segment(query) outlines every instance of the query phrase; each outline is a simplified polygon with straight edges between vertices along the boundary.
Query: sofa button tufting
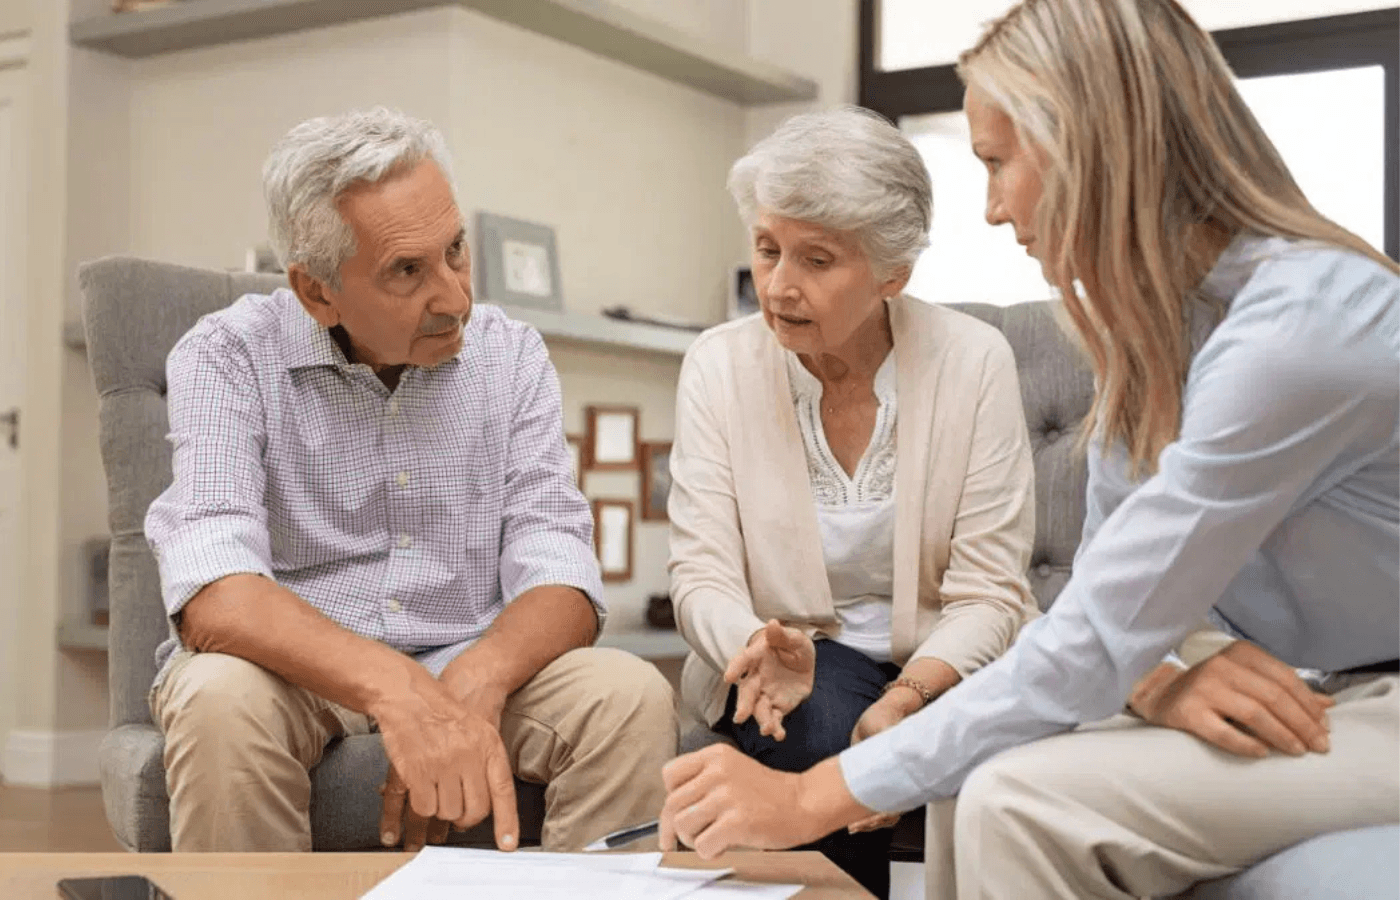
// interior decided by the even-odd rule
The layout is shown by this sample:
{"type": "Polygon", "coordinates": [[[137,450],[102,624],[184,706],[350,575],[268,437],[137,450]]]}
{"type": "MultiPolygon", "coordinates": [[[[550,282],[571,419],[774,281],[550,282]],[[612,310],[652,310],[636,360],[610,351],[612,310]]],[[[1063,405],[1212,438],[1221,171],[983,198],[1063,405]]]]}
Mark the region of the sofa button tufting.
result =
{"type": "Polygon", "coordinates": [[[1044,432],[1043,438],[1048,443],[1054,442],[1058,440],[1060,436],[1060,433],[1058,429],[1052,427],[1044,432]]]}
{"type": "Polygon", "coordinates": [[[1041,563],[1036,568],[1036,574],[1043,578],[1048,578],[1052,573],[1052,568],[1050,564],[1046,563],[1041,563]]]}

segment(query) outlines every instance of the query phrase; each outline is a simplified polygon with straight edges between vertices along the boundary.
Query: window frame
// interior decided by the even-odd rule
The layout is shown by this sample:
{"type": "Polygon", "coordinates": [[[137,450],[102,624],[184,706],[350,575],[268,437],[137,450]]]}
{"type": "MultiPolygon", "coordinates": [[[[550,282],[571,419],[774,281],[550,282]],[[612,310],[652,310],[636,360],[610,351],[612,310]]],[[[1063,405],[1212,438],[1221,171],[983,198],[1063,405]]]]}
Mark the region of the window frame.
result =
{"type": "MultiPolygon", "coordinates": [[[[1384,197],[1384,253],[1400,262],[1400,26],[1400,6],[1378,10],[1220,30],[1211,33],[1237,77],[1242,78],[1305,73],[1332,69],[1378,65],[1384,69],[1384,197]]],[[[893,71],[878,69],[879,0],[859,0],[859,103],[897,122],[905,116],[958,111],[962,106],[963,87],[952,64],[893,71]]]]}

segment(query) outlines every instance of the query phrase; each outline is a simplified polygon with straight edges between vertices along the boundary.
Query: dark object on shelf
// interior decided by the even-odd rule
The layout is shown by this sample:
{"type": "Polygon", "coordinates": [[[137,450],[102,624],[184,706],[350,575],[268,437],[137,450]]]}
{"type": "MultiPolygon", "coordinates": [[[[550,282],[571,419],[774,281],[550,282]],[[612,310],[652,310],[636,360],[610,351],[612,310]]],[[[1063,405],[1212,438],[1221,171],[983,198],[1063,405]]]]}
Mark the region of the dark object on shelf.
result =
{"type": "Polygon", "coordinates": [[[627,305],[618,305],[602,309],[604,316],[614,319],[636,323],[700,332],[710,327],[709,325],[685,321],[665,316],[645,316],[636,314],[627,305]]]}
{"type": "Polygon", "coordinates": [[[87,592],[88,596],[88,611],[91,624],[98,626],[107,626],[109,622],[108,570],[110,542],[109,538],[92,538],[84,543],[84,554],[88,561],[89,572],[87,592]]]}
{"type": "Polygon", "coordinates": [[[646,620],[649,626],[659,629],[675,630],[676,626],[673,605],[668,594],[649,595],[646,613],[646,620]]]}

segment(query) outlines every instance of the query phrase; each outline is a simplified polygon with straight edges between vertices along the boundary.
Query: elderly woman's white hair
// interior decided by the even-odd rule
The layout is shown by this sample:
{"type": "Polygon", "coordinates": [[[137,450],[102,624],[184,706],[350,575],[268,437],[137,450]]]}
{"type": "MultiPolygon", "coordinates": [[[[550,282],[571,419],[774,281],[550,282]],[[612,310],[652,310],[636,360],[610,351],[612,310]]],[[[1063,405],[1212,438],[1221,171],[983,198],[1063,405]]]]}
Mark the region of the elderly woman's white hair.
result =
{"type": "Polygon", "coordinates": [[[336,207],[340,196],[357,183],[376,183],[396,172],[431,158],[451,184],[452,174],[445,138],[433,125],[395,110],[380,107],[328,117],[313,118],[294,127],[275,145],[263,168],[264,192],[268,208],[270,240],[284,268],[299,263],[308,273],[338,289],[340,267],[356,250],[354,234],[336,207]]]}
{"type": "Polygon", "coordinates": [[[856,235],[878,276],[885,277],[901,267],[911,267],[929,243],[932,209],[932,192],[929,174],[918,152],[899,130],[877,114],[859,107],[847,107],[790,117],[733,165],[727,183],[745,223],[752,226],[762,211],[856,235]]]}

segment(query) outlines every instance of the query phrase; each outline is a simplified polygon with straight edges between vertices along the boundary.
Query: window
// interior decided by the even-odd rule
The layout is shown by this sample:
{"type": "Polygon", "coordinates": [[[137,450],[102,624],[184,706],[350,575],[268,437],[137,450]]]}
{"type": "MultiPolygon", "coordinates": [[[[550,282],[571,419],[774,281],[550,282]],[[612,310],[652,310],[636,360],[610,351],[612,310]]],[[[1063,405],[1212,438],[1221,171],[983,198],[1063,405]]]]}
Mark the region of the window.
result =
{"type": "MultiPolygon", "coordinates": [[[[1241,92],[1315,207],[1400,260],[1400,59],[1397,8],[1217,31],[1212,33],[1239,79],[1241,92]]],[[[861,0],[861,56],[860,103],[896,121],[924,156],[934,180],[934,222],[932,244],[911,278],[910,294],[939,302],[983,301],[1002,304],[1040,299],[1050,294],[1035,264],[1015,242],[1009,228],[994,229],[984,223],[985,172],[970,152],[965,121],[961,115],[962,89],[951,63],[930,64],[951,59],[976,40],[984,23],[1010,8],[1012,0],[967,0],[953,5],[922,0],[861,0]]],[[[1207,28],[1235,25],[1261,14],[1306,15],[1320,10],[1375,5],[1362,0],[1272,0],[1263,6],[1250,0],[1187,0],[1186,4],[1207,28]]]]}

